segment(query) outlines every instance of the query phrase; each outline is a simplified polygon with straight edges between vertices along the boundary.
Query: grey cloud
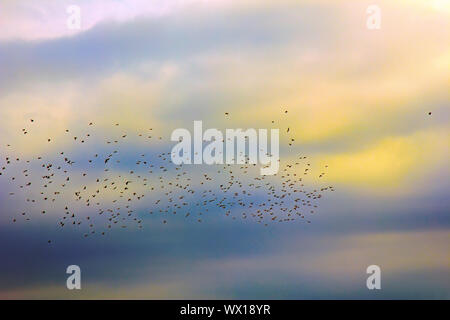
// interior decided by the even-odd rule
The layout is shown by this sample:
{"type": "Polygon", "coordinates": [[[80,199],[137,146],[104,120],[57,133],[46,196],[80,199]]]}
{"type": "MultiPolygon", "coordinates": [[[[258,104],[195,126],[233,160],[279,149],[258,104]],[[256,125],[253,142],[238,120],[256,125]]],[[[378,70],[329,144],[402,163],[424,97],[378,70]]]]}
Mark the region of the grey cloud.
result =
{"type": "Polygon", "coordinates": [[[284,43],[296,42],[300,46],[318,45],[324,33],[332,33],[332,28],[325,29],[333,23],[331,11],[318,7],[292,9],[287,8],[255,11],[225,12],[212,15],[207,12],[190,12],[183,15],[177,15],[160,18],[139,19],[125,23],[105,22],[81,34],[75,36],[39,42],[0,42],[0,87],[6,87],[26,81],[40,81],[65,80],[88,75],[92,78],[119,69],[125,69],[143,61],[161,61],[175,59],[182,60],[192,55],[209,51],[234,50],[267,50],[284,43]],[[319,28],[317,21],[322,21],[319,28]]]}

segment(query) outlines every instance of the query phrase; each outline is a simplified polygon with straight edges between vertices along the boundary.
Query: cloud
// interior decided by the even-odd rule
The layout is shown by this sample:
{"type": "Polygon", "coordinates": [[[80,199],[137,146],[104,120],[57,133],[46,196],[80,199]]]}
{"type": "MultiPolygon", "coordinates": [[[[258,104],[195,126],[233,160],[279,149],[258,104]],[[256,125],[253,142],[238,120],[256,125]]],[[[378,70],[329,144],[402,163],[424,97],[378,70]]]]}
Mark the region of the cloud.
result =
{"type": "MultiPolygon", "coordinates": [[[[22,203],[19,197],[12,199],[5,194],[12,186],[8,180],[1,180],[0,234],[2,265],[0,279],[2,297],[73,297],[64,289],[66,265],[76,262],[87,268],[86,290],[75,297],[191,298],[370,297],[364,288],[367,264],[381,264],[388,288],[379,296],[392,298],[418,296],[422,288],[424,297],[448,297],[448,285],[438,278],[448,278],[448,158],[448,91],[450,60],[448,13],[445,5],[419,1],[382,1],[383,18],[382,29],[375,33],[365,28],[365,3],[349,1],[343,4],[332,1],[236,1],[217,3],[205,1],[80,1],[85,13],[83,29],[75,34],[65,29],[65,2],[44,1],[34,4],[22,1],[3,1],[0,5],[0,110],[1,162],[7,156],[25,159],[42,155],[50,162],[60,162],[59,152],[66,151],[77,163],[72,170],[77,176],[87,169],[87,156],[99,152],[103,157],[111,152],[105,142],[128,135],[119,145],[124,157],[122,164],[115,164],[108,174],[130,179],[129,166],[142,153],[170,152],[169,132],[178,127],[192,128],[192,121],[202,119],[206,128],[281,128],[283,145],[281,157],[282,163],[297,161],[299,155],[307,155],[315,174],[328,167],[323,180],[304,178],[306,186],[334,185],[337,191],[328,195],[311,224],[278,225],[265,229],[244,221],[230,221],[211,208],[203,227],[176,216],[166,225],[147,212],[154,208],[151,196],[140,204],[135,212],[149,229],[114,231],[107,237],[82,239],[83,227],[63,232],[55,228],[54,214],[11,226],[10,221],[22,203]],[[79,149],[72,136],[85,137],[89,132],[94,137],[79,149]],[[294,138],[293,147],[285,145],[294,138]],[[52,246],[46,244],[51,236],[52,246]]],[[[74,178],[68,194],[85,184],[95,191],[94,176],[104,178],[102,160],[84,179],[74,178]]],[[[216,167],[191,169],[193,177],[215,171],[216,167]]],[[[102,200],[117,199],[117,193],[109,192],[102,200]]],[[[80,204],[76,215],[89,215],[80,204]]],[[[140,193],[143,189],[132,184],[131,189],[140,193]]],[[[19,164],[11,174],[23,172],[19,164]]],[[[48,211],[60,215],[55,206],[48,211]]],[[[177,173],[169,170],[170,178],[177,173]]],[[[200,179],[191,185],[198,187],[200,179]]]]}
{"type": "Polygon", "coordinates": [[[358,151],[326,155],[322,154],[317,156],[322,166],[327,165],[331,168],[326,175],[330,183],[350,184],[368,186],[391,187],[390,189],[398,187],[407,188],[409,183],[437,169],[445,171],[445,160],[448,156],[448,149],[447,142],[449,138],[449,132],[443,127],[430,130],[417,132],[407,136],[398,136],[384,138],[372,145],[367,146],[358,151]]]}

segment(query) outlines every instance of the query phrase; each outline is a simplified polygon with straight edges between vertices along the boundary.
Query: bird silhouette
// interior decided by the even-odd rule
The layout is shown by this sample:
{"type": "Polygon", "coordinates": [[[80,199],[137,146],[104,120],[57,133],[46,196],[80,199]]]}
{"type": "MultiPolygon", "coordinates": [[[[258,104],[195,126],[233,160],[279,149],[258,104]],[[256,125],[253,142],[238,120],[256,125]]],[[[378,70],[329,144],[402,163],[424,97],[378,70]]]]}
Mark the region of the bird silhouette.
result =
{"type": "MultiPolygon", "coordinates": [[[[59,228],[77,228],[85,238],[97,235],[105,236],[113,229],[128,230],[133,226],[139,229],[144,228],[143,219],[148,219],[152,223],[157,220],[165,226],[174,215],[203,225],[215,213],[222,214],[234,221],[254,221],[268,228],[271,224],[297,221],[311,223],[310,215],[316,215],[319,203],[327,192],[335,192],[334,187],[326,184],[328,165],[317,167],[318,175],[312,174],[314,165],[303,155],[297,155],[294,160],[288,160],[280,166],[279,172],[273,176],[261,176],[258,168],[245,153],[245,164],[225,164],[206,167],[205,172],[200,174],[191,166],[172,164],[170,152],[161,152],[146,146],[146,151],[130,152],[125,138],[152,139],[141,132],[118,132],[119,122],[112,125],[111,136],[105,137],[104,131],[97,130],[96,121],[89,121],[84,131],[71,138],[67,136],[65,149],[53,154],[37,154],[29,159],[20,154],[20,150],[7,150],[15,156],[7,156],[0,170],[0,178],[9,180],[10,198],[22,197],[27,209],[18,207],[18,212],[12,219],[13,223],[26,222],[50,212],[61,212],[57,222],[59,228]],[[85,143],[89,141],[101,146],[105,141],[107,146],[96,149],[94,155],[85,143]],[[313,184],[319,186],[309,191],[305,185],[304,178],[317,179],[313,184]],[[141,217],[142,208],[151,206],[148,218],[141,217]]],[[[38,130],[40,121],[31,120],[34,128],[38,130]]],[[[31,139],[34,131],[21,130],[30,134],[23,139],[31,139]]],[[[295,140],[291,137],[288,142],[291,147],[295,140]]],[[[68,133],[71,129],[66,127],[63,132],[68,133]]],[[[54,141],[51,136],[46,142],[54,141]]],[[[290,127],[285,132],[290,133],[290,127]]]]}

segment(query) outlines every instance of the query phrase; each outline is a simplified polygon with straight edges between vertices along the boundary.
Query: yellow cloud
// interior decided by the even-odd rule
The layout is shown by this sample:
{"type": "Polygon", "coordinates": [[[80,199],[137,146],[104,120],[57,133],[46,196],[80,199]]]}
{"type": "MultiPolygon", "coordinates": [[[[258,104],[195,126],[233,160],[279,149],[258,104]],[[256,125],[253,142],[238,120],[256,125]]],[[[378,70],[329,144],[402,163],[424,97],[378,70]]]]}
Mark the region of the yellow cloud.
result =
{"type": "Polygon", "coordinates": [[[449,131],[445,129],[434,130],[418,132],[408,136],[393,137],[389,137],[382,140],[373,145],[354,152],[349,152],[327,155],[322,154],[315,157],[322,166],[327,164],[330,168],[327,174],[327,181],[352,185],[363,185],[376,187],[397,186],[407,181],[407,177],[412,178],[435,169],[437,165],[441,165],[448,160],[448,151],[449,131]]]}

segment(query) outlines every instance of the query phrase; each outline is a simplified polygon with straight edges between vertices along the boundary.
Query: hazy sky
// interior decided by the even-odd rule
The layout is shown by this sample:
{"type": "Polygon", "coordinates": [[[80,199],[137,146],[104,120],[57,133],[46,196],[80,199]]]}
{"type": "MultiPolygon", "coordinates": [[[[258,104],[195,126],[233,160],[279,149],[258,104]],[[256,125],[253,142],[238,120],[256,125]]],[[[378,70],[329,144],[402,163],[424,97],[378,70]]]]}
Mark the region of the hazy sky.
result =
{"type": "MultiPolygon", "coordinates": [[[[360,1],[314,0],[308,1],[142,0],[54,1],[1,0],[0,11],[0,167],[5,165],[6,157],[20,158],[52,157],[63,150],[79,160],[86,156],[64,135],[66,127],[81,134],[89,122],[95,122],[95,135],[105,139],[119,134],[112,124],[120,122],[120,131],[130,136],[124,149],[129,155],[146,151],[170,152],[172,144],[169,140],[171,131],[180,127],[192,130],[193,120],[202,120],[205,128],[290,128],[290,135],[281,134],[281,163],[288,163],[305,154],[314,168],[329,166],[325,182],[337,190],[324,198],[311,224],[296,222],[266,228],[250,221],[230,220],[212,209],[202,225],[176,216],[166,225],[144,213],[153,206],[149,200],[139,208],[145,229],[113,230],[109,235],[84,238],[78,230],[57,227],[58,211],[49,207],[47,216],[34,215],[30,221],[11,222],[25,201],[8,195],[16,191],[9,174],[0,177],[0,298],[400,298],[450,298],[450,274],[449,119],[450,111],[450,5],[448,1],[360,1]],[[72,263],[82,268],[83,289],[76,293],[65,288],[65,268],[72,263]],[[366,287],[366,266],[378,264],[382,271],[382,291],[369,291],[366,287]],[[367,30],[367,6],[376,3],[381,9],[381,30],[367,30]],[[67,28],[67,7],[75,3],[81,7],[81,30],[67,28]],[[142,142],[136,135],[149,127],[163,139],[150,145],[142,142]],[[289,138],[295,138],[294,146],[288,147],[289,138]],[[30,118],[35,119],[35,127],[30,128],[30,118]],[[22,135],[23,127],[31,133],[22,135]]],[[[87,146],[89,153],[105,151],[98,139],[87,146]]],[[[306,180],[314,188],[316,181],[306,180]]]]}

